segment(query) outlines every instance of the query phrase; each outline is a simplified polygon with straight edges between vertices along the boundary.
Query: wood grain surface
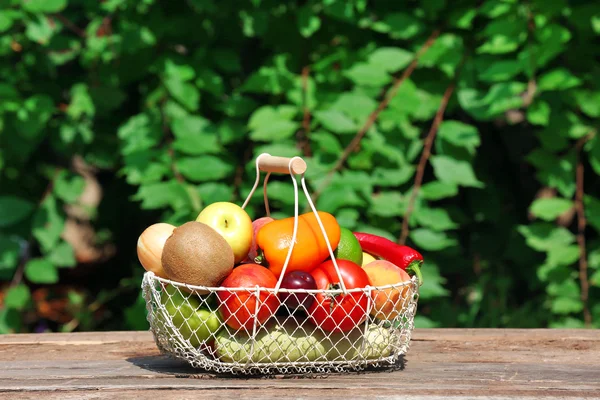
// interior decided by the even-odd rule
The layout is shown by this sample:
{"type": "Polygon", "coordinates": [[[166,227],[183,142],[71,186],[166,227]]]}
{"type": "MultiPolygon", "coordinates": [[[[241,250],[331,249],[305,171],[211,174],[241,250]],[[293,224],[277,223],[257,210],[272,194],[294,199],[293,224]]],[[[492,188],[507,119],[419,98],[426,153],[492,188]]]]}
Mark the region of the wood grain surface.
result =
{"type": "Polygon", "coordinates": [[[183,362],[160,355],[149,332],[108,332],[0,335],[0,399],[99,399],[160,398],[160,400],[193,398],[230,399],[260,398],[265,399],[297,398],[316,399],[442,399],[491,398],[495,399],[562,398],[600,398],[600,330],[576,330],[416,329],[402,370],[313,376],[271,377],[220,377],[191,368],[183,362]]]}

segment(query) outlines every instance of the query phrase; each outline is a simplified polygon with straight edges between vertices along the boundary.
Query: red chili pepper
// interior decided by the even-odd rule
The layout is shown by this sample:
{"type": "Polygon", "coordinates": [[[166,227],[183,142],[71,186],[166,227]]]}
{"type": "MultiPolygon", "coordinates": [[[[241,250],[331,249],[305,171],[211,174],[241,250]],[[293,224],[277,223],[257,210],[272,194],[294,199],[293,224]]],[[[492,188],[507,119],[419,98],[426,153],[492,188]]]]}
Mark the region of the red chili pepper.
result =
{"type": "Polygon", "coordinates": [[[361,246],[362,250],[373,255],[384,259],[396,265],[410,274],[416,275],[421,285],[423,281],[420,267],[423,262],[423,256],[416,250],[408,246],[398,244],[386,238],[371,234],[359,232],[352,232],[358,240],[361,246]]]}

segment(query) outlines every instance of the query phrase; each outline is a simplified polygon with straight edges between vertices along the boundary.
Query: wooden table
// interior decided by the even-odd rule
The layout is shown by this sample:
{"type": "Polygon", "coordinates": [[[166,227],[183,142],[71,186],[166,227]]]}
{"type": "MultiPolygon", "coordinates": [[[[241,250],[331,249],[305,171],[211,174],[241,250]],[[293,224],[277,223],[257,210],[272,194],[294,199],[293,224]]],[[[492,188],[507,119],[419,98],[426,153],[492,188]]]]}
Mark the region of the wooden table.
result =
{"type": "Polygon", "coordinates": [[[189,367],[184,363],[160,355],[149,332],[108,332],[61,334],[29,334],[0,336],[0,399],[101,399],[154,398],[159,400],[192,398],[235,399],[255,398],[266,399],[298,398],[321,399],[456,398],[600,398],[600,330],[512,330],[416,329],[403,371],[359,373],[314,378],[217,378],[189,367]]]}

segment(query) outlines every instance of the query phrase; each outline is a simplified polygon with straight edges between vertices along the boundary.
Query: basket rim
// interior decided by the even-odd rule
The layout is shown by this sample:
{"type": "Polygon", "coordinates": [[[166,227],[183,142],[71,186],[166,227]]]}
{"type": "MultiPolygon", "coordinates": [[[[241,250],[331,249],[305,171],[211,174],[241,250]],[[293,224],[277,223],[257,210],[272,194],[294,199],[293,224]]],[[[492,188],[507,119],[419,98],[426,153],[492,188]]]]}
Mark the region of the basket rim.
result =
{"type": "Polygon", "coordinates": [[[246,292],[257,291],[275,293],[297,293],[320,294],[326,294],[335,295],[349,293],[362,293],[390,289],[395,289],[399,288],[410,287],[416,284],[418,288],[418,280],[416,276],[412,276],[410,280],[402,282],[396,284],[392,284],[377,286],[368,285],[360,288],[347,289],[345,293],[342,289],[296,289],[280,288],[277,290],[274,288],[269,288],[256,285],[255,287],[239,287],[207,286],[192,285],[161,277],[150,271],[146,271],[143,277],[178,287],[184,287],[193,291],[208,292],[246,292]]]}

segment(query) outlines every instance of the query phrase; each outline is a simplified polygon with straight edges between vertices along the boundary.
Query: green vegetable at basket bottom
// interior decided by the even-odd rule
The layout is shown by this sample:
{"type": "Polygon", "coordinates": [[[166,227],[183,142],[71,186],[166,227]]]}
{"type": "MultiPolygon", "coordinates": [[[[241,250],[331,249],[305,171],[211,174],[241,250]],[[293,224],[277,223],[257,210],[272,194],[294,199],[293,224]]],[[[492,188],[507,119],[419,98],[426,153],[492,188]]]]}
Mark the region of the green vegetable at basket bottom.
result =
{"type": "Polygon", "coordinates": [[[187,294],[184,296],[178,289],[170,285],[163,290],[160,300],[164,308],[160,308],[156,310],[156,314],[155,326],[162,332],[174,337],[168,340],[173,340],[177,337],[171,325],[166,322],[170,321],[177,331],[180,333],[184,340],[188,340],[193,347],[198,347],[211,341],[219,331],[223,325],[220,317],[217,312],[210,310],[201,298],[193,294],[187,294]]]}
{"type": "MultiPolygon", "coordinates": [[[[389,330],[375,325],[369,327],[367,334],[363,337],[364,328],[359,327],[345,335],[340,333],[331,334],[327,337],[321,332],[307,332],[295,322],[289,320],[283,323],[277,320],[269,323],[257,333],[253,350],[251,343],[251,335],[240,331],[231,333],[228,329],[222,330],[216,337],[214,345],[218,357],[224,362],[255,363],[294,362],[335,361],[345,361],[359,359],[371,359],[389,356],[393,348],[392,336],[389,330]],[[360,349],[364,340],[364,349],[360,349]]],[[[309,330],[315,327],[304,327],[309,330]]]]}

